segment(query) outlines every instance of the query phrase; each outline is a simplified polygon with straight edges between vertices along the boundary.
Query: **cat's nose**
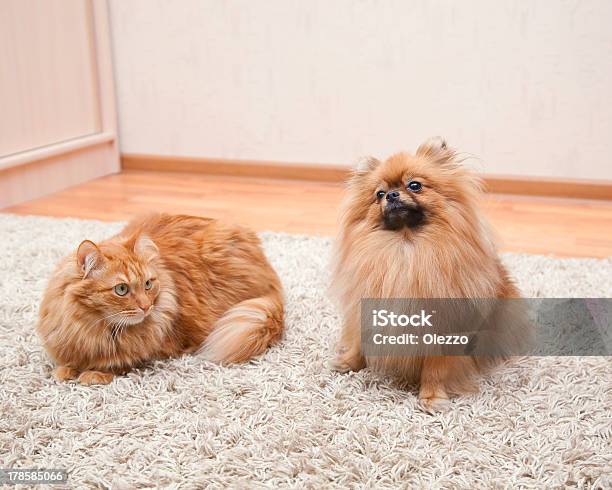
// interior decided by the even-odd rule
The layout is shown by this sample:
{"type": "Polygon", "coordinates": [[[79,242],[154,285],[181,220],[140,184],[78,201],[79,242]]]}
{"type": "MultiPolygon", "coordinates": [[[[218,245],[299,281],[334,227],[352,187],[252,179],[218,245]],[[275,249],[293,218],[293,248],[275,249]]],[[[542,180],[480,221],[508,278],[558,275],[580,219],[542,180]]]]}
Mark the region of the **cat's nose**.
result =
{"type": "Polygon", "coordinates": [[[142,313],[145,317],[149,315],[150,314],[153,307],[154,306],[150,305],[148,306],[142,307],[140,308],[142,313]]]}
{"type": "Polygon", "coordinates": [[[149,311],[151,309],[152,305],[150,302],[146,301],[139,301],[137,304],[144,314],[147,314],[149,311]]]}

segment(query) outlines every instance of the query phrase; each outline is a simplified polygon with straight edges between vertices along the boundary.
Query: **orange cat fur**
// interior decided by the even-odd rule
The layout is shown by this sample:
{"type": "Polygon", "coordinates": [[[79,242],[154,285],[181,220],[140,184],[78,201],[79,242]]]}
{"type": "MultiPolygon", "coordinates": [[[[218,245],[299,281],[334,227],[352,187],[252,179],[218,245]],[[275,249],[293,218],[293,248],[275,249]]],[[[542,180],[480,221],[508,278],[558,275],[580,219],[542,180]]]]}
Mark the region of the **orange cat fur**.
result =
{"type": "Polygon", "coordinates": [[[440,138],[433,138],[419,147],[415,155],[399,153],[382,162],[370,157],[353,175],[348,186],[348,194],[343,206],[340,230],[336,243],[332,290],[340,305],[343,321],[341,336],[332,365],[337,371],[359,370],[367,365],[384,372],[394,374],[409,382],[420,383],[419,399],[426,410],[446,407],[450,393],[456,394],[474,390],[476,385],[475,378],[492,360],[456,356],[418,357],[382,357],[364,358],[361,351],[360,302],[362,298],[507,298],[518,297],[519,293],[498,257],[491,234],[478,208],[480,181],[457,161],[456,153],[440,138]]]}
{"type": "Polygon", "coordinates": [[[175,356],[200,350],[203,357],[216,362],[243,362],[261,353],[281,336],[283,325],[283,298],[279,279],[262,252],[259,240],[253,232],[208,218],[160,214],[135,220],[116,236],[96,244],[87,240],[60,262],[49,283],[41,305],[37,329],[46,349],[57,364],[54,374],[60,380],[77,379],[84,384],[110,383],[114,376],[150,360],[175,356]]]}

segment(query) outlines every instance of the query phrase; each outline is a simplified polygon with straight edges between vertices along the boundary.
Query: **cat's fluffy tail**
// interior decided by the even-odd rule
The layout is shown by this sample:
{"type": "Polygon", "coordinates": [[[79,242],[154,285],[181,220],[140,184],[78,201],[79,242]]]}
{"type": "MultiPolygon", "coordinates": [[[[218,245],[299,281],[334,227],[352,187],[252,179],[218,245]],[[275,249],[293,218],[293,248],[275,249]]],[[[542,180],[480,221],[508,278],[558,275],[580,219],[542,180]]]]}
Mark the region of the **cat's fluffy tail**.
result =
{"type": "Polygon", "coordinates": [[[283,326],[283,307],[282,294],[275,292],[268,295],[243,301],[234,306],[218,319],[209,335],[204,342],[199,352],[205,359],[215,362],[230,363],[237,363],[244,362],[264,352],[266,348],[281,337],[283,326]]]}

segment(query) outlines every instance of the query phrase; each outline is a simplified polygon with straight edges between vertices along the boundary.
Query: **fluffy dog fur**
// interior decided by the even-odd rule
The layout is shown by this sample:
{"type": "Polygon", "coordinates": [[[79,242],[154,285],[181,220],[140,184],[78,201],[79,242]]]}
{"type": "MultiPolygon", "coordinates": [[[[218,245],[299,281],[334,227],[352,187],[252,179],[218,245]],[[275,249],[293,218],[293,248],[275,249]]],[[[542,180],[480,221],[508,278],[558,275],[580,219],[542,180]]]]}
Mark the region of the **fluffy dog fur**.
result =
{"type": "Polygon", "coordinates": [[[332,368],[342,372],[361,369],[366,366],[398,376],[409,383],[420,383],[419,399],[426,410],[442,409],[448,404],[449,394],[458,394],[475,390],[477,375],[495,361],[474,357],[444,356],[402,357],[364,357],[361,350],[360,299],[365,298],[515,298],[520,294],[498,257],[491,233],[478,208],[481,184],[478,178],[461,165],[455,152],[440,138],[433,138],[419,147],[415,155],[399,153],[382,162],[372,158],[366,159],[354,173],[348,184],[348,194],[342,208],[340,233],[336,241],[332,291],[338,300],[343,318],[343,325],[332,368]],[[410,189],[409,182],[417,182],[421,187],[415,191],[410,189]]]}
{"type": "Polygon", "coordinates": [[[96,244],[85,239],[76,251],[63,259],[52,276],[43,299],[37,329],[48,352],[58,365],[53,374],[60,380],[77,379],[84,384],[107,384],[117,375],[147,361],[201,350],[204,358],[219,362],[241,362],[259,354],[280,337],[283,326],[283,300],[279,279],[262,252],[259,240],[253,232],[210,219],[187,216],[153,215],[131,222],[119,235],[96,244]]]}

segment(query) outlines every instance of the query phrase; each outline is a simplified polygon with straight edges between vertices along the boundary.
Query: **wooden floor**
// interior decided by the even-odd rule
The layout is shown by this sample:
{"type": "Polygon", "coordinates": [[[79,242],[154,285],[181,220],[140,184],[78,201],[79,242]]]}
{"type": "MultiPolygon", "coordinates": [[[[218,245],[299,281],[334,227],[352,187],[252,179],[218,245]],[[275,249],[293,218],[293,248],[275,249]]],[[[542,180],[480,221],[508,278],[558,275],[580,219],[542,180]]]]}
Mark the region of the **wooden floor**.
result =
{"type": "MultiPolygon", "coordinates": [[[[125,171],[119,174],[98,179],[40,199],[2,210],[11,213],[97,219],[106,221],[125,220],[137,214],[153,210],[209,216],[247,225],[257,230],[268,230],[321,235],[334,235],[336,227],[336,214],[343,190],[341,185],[328,183],[158,172],[136,171],[125,171]]],[[[499,235],[502,250],[562,256],[587,257],[612,257],[612,202],[542,198],[501,195],[489,195],[485,202],[485,210],[499,235]]]]}

